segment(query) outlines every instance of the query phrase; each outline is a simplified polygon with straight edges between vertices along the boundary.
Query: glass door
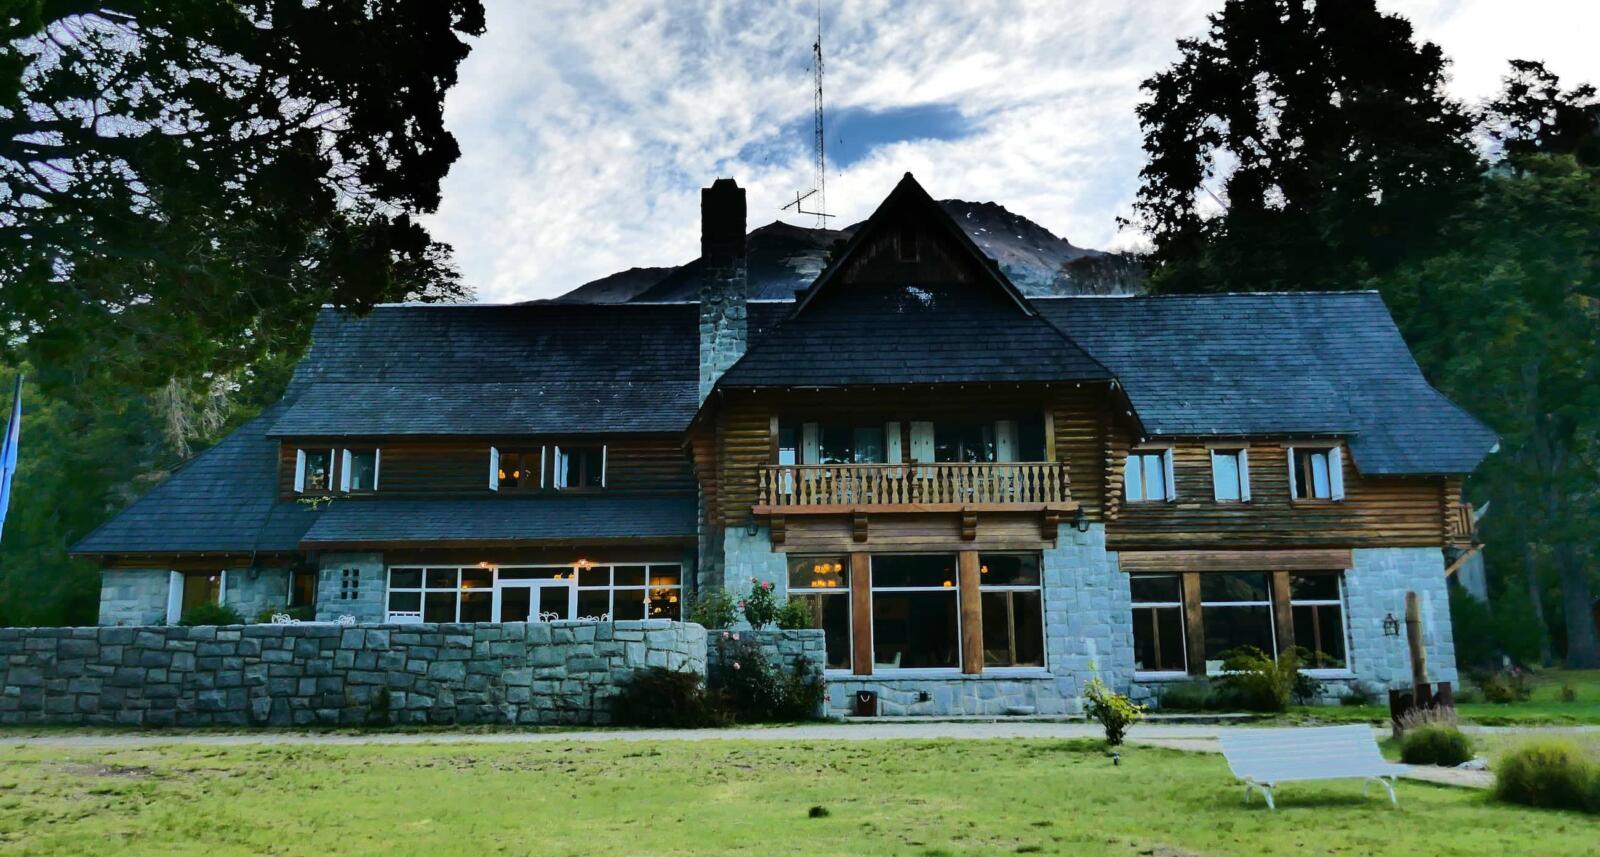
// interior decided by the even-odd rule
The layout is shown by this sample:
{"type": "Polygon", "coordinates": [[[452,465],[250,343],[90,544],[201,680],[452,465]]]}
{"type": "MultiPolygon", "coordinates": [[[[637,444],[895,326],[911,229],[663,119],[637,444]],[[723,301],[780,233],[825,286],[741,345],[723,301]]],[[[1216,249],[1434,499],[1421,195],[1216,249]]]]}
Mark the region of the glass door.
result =
{"type": "Polygon", "coordinates": [[[571,619],[575,610],[576,590],[571,579],[559,580],[501,580],[496,587],[495,613],[497,622],[552,621],[571,619]]]}

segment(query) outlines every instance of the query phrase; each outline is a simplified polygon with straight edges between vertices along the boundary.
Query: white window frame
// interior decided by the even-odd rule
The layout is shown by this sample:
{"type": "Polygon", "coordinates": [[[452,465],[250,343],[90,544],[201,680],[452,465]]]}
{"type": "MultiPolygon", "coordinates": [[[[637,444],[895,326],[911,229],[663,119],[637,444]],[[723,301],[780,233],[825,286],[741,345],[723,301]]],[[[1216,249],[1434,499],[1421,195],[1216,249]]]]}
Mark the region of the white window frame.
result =
{"type": "MultiPolygon", "coordinates": [[[[980,575],[979,580],[979,608],[981,613],[983,593],[1037,592],[1039,596],[1040,618],[1040,628],[1043,635],[1041,651],[1043,663],[1039,665],[1009,665],[992,667],[985,663],[982,669],[983,674],[1008,675],[1048,672],[1050,660],[1048,651],[1049,641],[1044,602],[1044,560],[1042,554],[1037,552],[996,550],[979,552],[980,575]],[[987,555],[1029,555],[1038,559],[1039,580],[1037,584],[1011,584],[989,585],[984,583],[982,576],[983,558],[987,555]]],[[[965,634],[966,628],[961,626],[961,632],[965,634]]]]}
{"type": "Polygon", "coordinates": [[[890,675],[900,677],[960,675],[962,671],[965,657],[963,634],[965,629],[961,625],[961,601],[959,579],[959,553],[931,552],[938,555],[955,557],[957,565],[950,586],[881,587],[877,585],[875,572],[871,568],[879,557],[917,555],[907,552],[869,553],[868,625],[871,643],[872,675],[890,675]],[[952,593],[956,600],[957,632],[957,665],[953,667],[895,667],[885,666],[877,660],[875,628],[875,597],[878,593],[913,592],[948,592],[952,593]]]}
{"type": "MultiPolygon", "coordinates": [[[[342,452],[340,463],[340,493],[350,493],[351,489],[350,485],[351,479],[352,461],[355,454],[370,451],[366,449],[356,449],[344,448],[342,452]]],[[[381,448],[372,448],[374,463],[372,481],[372,486],[368,489],[363,489],[360,493],[376,493],[379,485],[379,474],[381,466],[381,448]]]]}
{"type": "Polygon", "coordinates": [[[1210,452],[1214,499],[1217,503],[1251,503],[1248,447],[1212,447],[1210,452]],[[1237,487],[1239,496],[1235,498],[1224,498],[1221,491],[1222,486],[1217,469],[1217,459],[1221,456],[1235,457],[1237,464],[1237,487]]]}
{"type": "MultiPolygon", "coordinates": [[[[1183,574],[1179,572],[1151,572],[1137,573],[1129,576],[1164,577],[1173,577],[1177,583],[1178,597],[1177,602],[1143,602],[1130,600],[1131,611],[1147,609],[1152,611],[1175,608],[1179,610],[1179,652],[1182,657],[1184,667],[1180,670],[1136,670],[1134,676],[1136,680],[1148,680],[1185,679],[1189,678],[1188,647],[1187,639],[1188,623],[1183,601],[1183,574]]],[[[1152,615],[1153,624],[1157,619],[1152,615]]]]}
{"type": "Polygon", "coordinates": [[[1176,490],[1173,457],[1173,448],[1169,447],[1143,447],[1130,450],[1124,465],[1124,497],[1128,503],[1155,503],[1172,502],[1176,500],[1176,490]],[[1158,456],[1162,465],[1162,484],[1166,496],[1161,498],[1149,498],[1145,487],[1149,484],[1144,459],[1158,456]],[[1134,460],[1139,458],[1139,496],[1135,496],[1130,477],[1134,471],[1134,460]]]}
{"type": "MultiPolygon", "coordinates": [[[[488,590],[497,601],[504,571],[549,570],[565,574],[571,580],[572,602],[577,620],[597,620],[597,617],[578,616],[576,612],[577,593],[581,591],[609,590],[607,620],[614,616],[617,591],[641,592],[645,619],[651,618],[652,592],[668,592],[668,598],[677,595],[680,622],[686,605],[682,599],[684,568],[681,562],[626,561],[589,563],[589,568],[606,567],[611,569],[606,586],[578,586],[580,567],[578,562],[563,564],[526,564],[490,566],[491,584],[488,590]],[[642,566],[645,570],[645,582],[641,585],[616,586],[615,568],[619,566],[642,566]],[[655,570],[669,567],[677,571],[678,584],[655,586],[650,583],[655,570]]],[[[485,566],[427,565],[413,563],[388,566],[386,570],[384,600],[385,622],[391,624],[422,624],[427,592],[452,592],[456,594],[454,621],[459,621],[461,605],[460,593],[485,591],[479,588],[465,589],[461,588],[462,572],[471,569],[481,569],[485,566]],[[391,611],[389,597],[393,593],[419,593],[418,611],[391,611]],[[421,578],[418,587],[393,587],[393,573],[397,570],[420,570],[421,578]],[[427,586],[427,572],[431,570],[455,572],[455,588],[427,586]]]]}
{"type": "Polygon", "coordinates": [[[1345,660],[1346,666],[1342,668],[1308,668],[1300,670],[1303,674],[1315,678],[1341,678],[1353,676],[1351,642],[1349,630],[1349,608],[1346,602],[1345,572],[1292,572],[1287,573],[1290,579],[1290,616],[1293,617],[1293,608],[1297,606],[1311,606],[1318,607],[1331,606],[1340,608],[1340,633],[1344,643],[1345,660]],[[1293,594],[1292,584],[1294,576],[1333,576],[1337,578],[1338,597],[1334,599],[1296,599],[1293,594]]]}
{"type": "MultiPolygon", "coordinates": [[[[307,460],[307,448],[296,448],[296,460],[293,486],[295,494],[305,493],[306,468],[307,460]]],[[[335,466],[336,457],[334,448],[323,449],[319,447],[310,449],[314,452],[326,452],[329,483],[323,490],[330,492],[334,490],[332,483],[333,470],[335,466]]]]}
{"type": "MultiPolygon", "coordinates": [[[[1291,502],[1336,502],[1343,501],[1345,497],[1343,473],[1343,461],[1342,444],[1307,444],[1287,447],[1287,464],[1289,475],[1289,492],[1291,502]],[[1298,496],[1299,479],[1295,459],[1297,450],[1309,453],[1324,453],[1327,458],[1329,490],[1330,497],[1309,496],[1304,498],[1298,496]]],[[[1315,486],[1311,488],[1314,496],[1315,486]]]]}

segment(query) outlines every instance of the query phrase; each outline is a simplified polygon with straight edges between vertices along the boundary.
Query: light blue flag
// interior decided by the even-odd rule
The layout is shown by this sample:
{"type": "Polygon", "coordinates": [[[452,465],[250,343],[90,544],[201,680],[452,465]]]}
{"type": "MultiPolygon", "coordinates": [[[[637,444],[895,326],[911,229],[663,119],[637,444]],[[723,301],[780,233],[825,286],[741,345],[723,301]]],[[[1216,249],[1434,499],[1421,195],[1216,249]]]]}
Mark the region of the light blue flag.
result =
{"type": "Polygon", "coordinates": [[[0,443],[0,535],[3,535],[4,524],[11,497],[12,478],[17,468],[20,433],[22,378],[19,373],[16,382],[10,418],[7,423],[3,443],[0,443]]]}

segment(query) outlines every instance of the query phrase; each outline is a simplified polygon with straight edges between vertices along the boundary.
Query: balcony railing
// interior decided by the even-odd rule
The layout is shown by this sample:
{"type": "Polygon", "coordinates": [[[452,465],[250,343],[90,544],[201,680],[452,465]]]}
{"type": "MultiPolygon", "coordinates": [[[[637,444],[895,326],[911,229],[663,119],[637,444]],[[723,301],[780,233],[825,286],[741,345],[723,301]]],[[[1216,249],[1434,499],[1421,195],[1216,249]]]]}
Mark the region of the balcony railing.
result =
{"type": "Polygon", "coordinates": [[[816,465],[783,465],[762,467],[757,506],[767,512],[902,507],[912,510],[927,508],[968,508],[978,506],[1058,507],[1071,503],[1065,466],[1057,462],[1028,463],[944,463],[816,465]]]}

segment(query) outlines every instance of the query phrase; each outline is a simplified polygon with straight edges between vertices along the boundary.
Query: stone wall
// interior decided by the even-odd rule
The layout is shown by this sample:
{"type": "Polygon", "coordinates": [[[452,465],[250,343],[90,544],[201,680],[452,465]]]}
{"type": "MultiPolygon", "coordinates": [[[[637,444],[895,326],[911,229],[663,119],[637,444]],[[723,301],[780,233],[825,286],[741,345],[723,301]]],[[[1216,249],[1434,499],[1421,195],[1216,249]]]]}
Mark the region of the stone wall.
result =
{"type": "Polygon", "coordinates": [[[746,629],[737,631],[708,630],[707,656],[708,676],[714,677],[726,666],[725,661],[729,655],[738,651],[738,644],[753,643],[767,662],[786,672],[796,672],[803,657],[808,672],[821,678],[826,662],[825,633],[819,629],[780,630],[770,629],[755,631],[746,629]]]}
{"type": "Polygon", "coordinates": [[[175,627],[0,628],[0,724],[94,724],[130,726],[436,724],[505,723],[532,724],[609,722],[609,699],[635,670],[653,666],[703,673],[706,668],[706,633],[699,625],[658,620],[605,623],[571,622],[541,623],[397,625],[356,628],[326,624],[175,627]]]}

